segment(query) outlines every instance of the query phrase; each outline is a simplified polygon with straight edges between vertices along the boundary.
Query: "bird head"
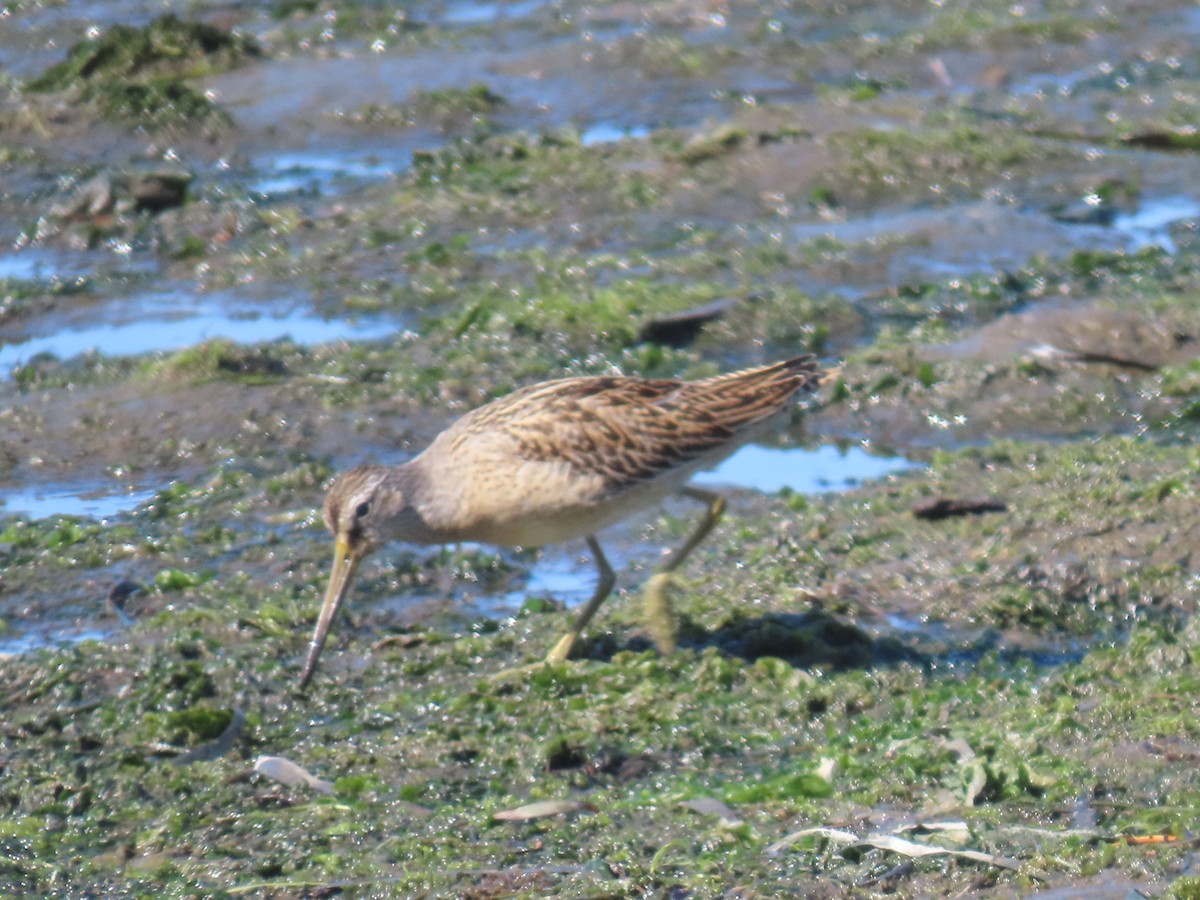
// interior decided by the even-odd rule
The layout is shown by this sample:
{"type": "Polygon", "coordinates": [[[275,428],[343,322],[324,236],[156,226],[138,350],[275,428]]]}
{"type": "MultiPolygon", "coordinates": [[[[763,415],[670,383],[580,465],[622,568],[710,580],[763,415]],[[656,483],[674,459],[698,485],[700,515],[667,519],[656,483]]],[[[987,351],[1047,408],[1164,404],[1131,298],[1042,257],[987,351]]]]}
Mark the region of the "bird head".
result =
{"type": "Polygon", "coordinates": [[[383,489],[388,470],[381,466],[365,465],[339,475],[327,493],[323,508],[324,522],[337,543],[344,545],[345,553],[361,558],[375,550],[386,541],[383,526],[397,509],[403,506],[403,497],[396,492],[383,489]]]}
{"type": "Polygon", "coordinates": [[[368,465],[350,470],[337,478],[327,493],[323,509],[324,520],[334,539],[334,558],[328,586],[311,641],[299,688],[304,690],[312,677],[330,628],[352,584],[358,566],[362,559],[388,540],[387,525],[396,520],[406,507],[404,492],[397,487],[388,485],[388,468],[368,465]]]}

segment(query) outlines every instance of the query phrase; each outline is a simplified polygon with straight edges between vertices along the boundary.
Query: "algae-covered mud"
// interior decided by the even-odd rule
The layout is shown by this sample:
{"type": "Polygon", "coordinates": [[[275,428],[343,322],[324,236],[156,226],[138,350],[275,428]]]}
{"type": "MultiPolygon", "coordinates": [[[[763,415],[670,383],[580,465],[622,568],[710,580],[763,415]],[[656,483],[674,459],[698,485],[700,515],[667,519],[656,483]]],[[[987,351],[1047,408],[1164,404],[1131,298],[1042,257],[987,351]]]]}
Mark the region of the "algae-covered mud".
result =
{"type": "Polygon", "coordinates": [[[646,3],[515,0],[345,4],[301,1],[257,4],[14,2],[0,11],[0,765],[0,896],[1200,897],[1200,627],[1197,623],[1200,431],[1200,15],[1183,3],[646,3]],[[538,379],[611,371],[690,378],[811,351],[838,372],[772,439],[702,479],[728,488],[729,513],[681,572],[679,651],[658,655],[641,620],[640,588],[664,553],[694,527],[696,505],[676,500],[605,533],[619,587],[567,664],[500,680],[488,676],[541,659],[593,582],[584,548],[391,547],[367,561],[307,694],[295,688],[331,561],[319,503],[335,472],[364,461],[403,462],[463,411],[538,379]]]}

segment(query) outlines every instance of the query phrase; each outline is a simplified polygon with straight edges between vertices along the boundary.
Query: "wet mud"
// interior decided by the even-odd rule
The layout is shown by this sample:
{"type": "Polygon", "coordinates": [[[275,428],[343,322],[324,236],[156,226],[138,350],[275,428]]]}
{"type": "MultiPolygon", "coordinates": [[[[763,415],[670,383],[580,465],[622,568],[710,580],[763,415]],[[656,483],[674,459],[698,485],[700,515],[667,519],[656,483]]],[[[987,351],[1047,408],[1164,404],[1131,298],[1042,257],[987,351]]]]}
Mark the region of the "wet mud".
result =
{"type": "Polygon", "coordinates": [[[1195,896],[1197,556],[1200,395],[1200,144],[1197,140],[1200,16],[1183,4],[447,2],[401,4],[10,4],[0,24],[0,810],[0,894],[540,896],[1195,896]],[[694,505],[675,500],[604,534],[619,586],[571,664],[505,683],[484,676],[541,658],[595,577],[581,549],[392,548],[369,561],[307,697],[293,687],[330,564],[319,502],[335,472],[365,460],[404,461],[467,409],[538,379],[615,371],[692,378],[799,352],[816,352],[837,374],[770,439],[701,479],[730,493],[730,512],[675,586],[681,650],[659,657],[641,619],[639,590],[665,551],[688,534],[694,505]],[[894,835],[955,820],[914,839],[984,854],[911,858],[828,831],[894,835]],[[256,756],[286,756],[314,775],[284,786],[253,766],[256,756]]]}

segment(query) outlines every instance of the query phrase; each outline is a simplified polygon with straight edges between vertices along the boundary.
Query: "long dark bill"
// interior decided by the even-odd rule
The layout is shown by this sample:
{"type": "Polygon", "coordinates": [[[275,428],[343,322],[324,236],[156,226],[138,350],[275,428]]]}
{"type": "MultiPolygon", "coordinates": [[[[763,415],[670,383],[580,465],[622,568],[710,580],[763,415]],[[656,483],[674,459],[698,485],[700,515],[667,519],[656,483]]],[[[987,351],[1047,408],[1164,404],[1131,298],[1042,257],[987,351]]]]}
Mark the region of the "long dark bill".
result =
{"type": "Polygon", "coordinates": [[[334,559],[329,583],[317,623],[310,643],[307,657],[299,685],[301,691],[305,690],[314,673],[331,625],[351,585],[361,557],[352,553],[346,541],[340,538],[335,541],[334,559]]]}

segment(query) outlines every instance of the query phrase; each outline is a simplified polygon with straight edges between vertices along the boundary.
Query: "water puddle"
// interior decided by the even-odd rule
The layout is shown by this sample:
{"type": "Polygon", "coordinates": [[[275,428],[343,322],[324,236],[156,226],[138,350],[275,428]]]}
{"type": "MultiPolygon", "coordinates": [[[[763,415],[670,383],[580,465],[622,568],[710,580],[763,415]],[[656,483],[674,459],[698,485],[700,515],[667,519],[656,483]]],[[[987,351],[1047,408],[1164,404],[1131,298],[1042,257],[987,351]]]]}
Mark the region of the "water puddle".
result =
{"type": "MultiPolygon", "coordinates": [[[[363,155],[362,141],[371,139],[367,134],[345,134],[343,115],[370,105],[389,107],[401,104],[417,89],[436,90],[484,81],[490,85],[485,55],[432,51],[412,53],[399,57],[377,54],[330,58],[318,57],[282,58],[212,76],[203,85],[249,135],[262,134],[261,154],[269,154],[285,147],[302,157],[319,152],[313,148],[314,132],[322,135],[321,152],[333,141],[341,142],[344,153],[363,155]]],[[[403,134],[386,138],[392,144],[404,141],[403,134]]],[[[387,147],[372,148],[381,154],[387,147]]],[[[264,167],[272,167],[268,157],[264,167]]],[[[399,147],[394,154],[403,157],[399,147]]]]}
{"type": "MultiPolygon", "coordinates": [[[[850,488],[865,481],[921,467],[918,463],[901,457],[869,455],[862,447],[772,448],[748,444],[712,471],[697,475],[691,483],[713,487],[735,488],[773,493],[785,488],[804,494],[817,494],[850,488]]],[[[381,606],[395,613],[452,606],[460,613],[494,619],[514,616],[530,598],[548,599],[572,609],[590,599],[596,583],[596,567],[582,540],[545,548],[531,559],[511,563],[516,569],[510,587],[490,592],[484,584],[456,582],[453,586],[388,599],[381,606]]],[[[642,583],[646,573],[629,574],[652,564],[669,548],[641,537],[641,525],[621,523],[598,535],[605,554],[617,577],[616,591],[642,583]]],[[[690,500],[671,501],[677,514],[699,519],[703,508],[690,500]]],[[[464,544],[459,548],[464,553],[490,552],[494,549],[485,545],[464,544]]]]}
{"type": "MultiPolygon", "coordinates": [[[[982,272],[1023,266],[1036,257],[1062,258],[1080,249],[1133,252],[1154,244],[1175,253],[1170,227],[1180,222],[1200,217],[1200,202],[1190,197],[1172,196],[1146,200],[1135,212],[1118,214],[1109,222],[1059,220],[1043,210],[982,202],[939,207],[930,206],[890,211],[864,217],[830,221],[797,223],[790,228],[794,239],[802,244],[835,243],[838,281],[829,288],[851,296],[856,289],[969,276],[982,272]],[[868,280],[857,283],[846,277],[847,266],[868,280]]],[[[814,280],[822,280],[820,266],[813,269],[814,280]]]]}
{"type": "Polygon", "coordinates": [[[1083,83],[1101,74],[1095,65],[1089,65],[1072,71],[1039,73],[1014,80],[1009,89],[1014,96],[1032,95],[1036,97],[1068,97],[1083,83]]]}
{"type": "Polygon", "coordinates": [[[489,24],[524,18],[547,5],[547,0],[510,0],[510,2],[455,2],[447,4],[446,10],[440,18],[443,23],[455,25],[474,25],[489,24]]]}
{"type": "MultiPolygon", "coordinates": [[[[464,41],[460,48],[275,59],[205,79],[203,86],[235,118],[260,172],[258,189],[273,193],[315,183],[319,190],[330,167],[353,178],[356,162],[365,166],[364,178],[405,171],[415,150],[437,150],[447,139],[437,128],[389,127],[386,135],[374,126],[354,122],[356,110],[401,108],[410,102],[414,92],[462,88],[478,81],[505,99],[506,105],[488,117],[496,129],[534,133],[584,122],[587,142],[599,143],[642,135],[644,126],[629,122],[686,126],[726,112],[728,101],[713,94],[709,80],[667,74],[648,81],[635,67],[599,67],[582,59],[595,51],[568,35],[557,35],[530,56],[529,48],[500,41],[464,41]],[[277,175],[285,182],[271,184],[277,175]]],[[[482,3],[480,15],[495,9],[524,9],[517,4],[482,3]]]]}
{"type": "Polygon", "coordinates": [[[1048,668],[1079,662],[1088,653],[1089,645],[1080,639],[1040,639],[1003,634],[995,628],[974,628],[952,627],[942,622],[917,618],[896,612],[885,614],[880,624],[863,623],[863,628],[876,637],[895,637],[925,660],[930,670],[951,670],[976,667],[985,656],[995,654],[1007,662],[1028,661],[1038,666],[1048,668]]]}
{"type": "Polygon", "coordinates": [[[1131,250],[1135,251],[1151,246],[1157,246],[1167,253],[1172,254],[1176,252],[1176,245],[1169,232],[1172,225],[1200,217],[1200,203],[1191,197],[1173,196],[1152,199],[1142,203],[1135,212],[1117,215],[1110,226],[1112,230],[1127,236],[1131,250]]]}
{"type": "Polygon", "coordinates": [[[6,516],[21,514],[35,520],[60,515],[88,518],[105,521],[123,512],[130,511],[153,498],[156,490],[138,490],[117,486],[44,484],[0,491],[0,521],[6,516]]]}
{"type": "Polygon", "coordinates": [[[126,254],[92,250],[73,250],[68,252],[44,247],[28,247],[0,256],[0,280],[10,279],[20,281],[42,282],[63,281],[70,279],[108,277],[124,274],[145,273],[153,270],[155,264],[150,261],[132,261],[126,254]]]}
{"type": "Polygon", "coordinates": [[[104,640],[112,636],[110,631],[91,628],[36,627],[23,630],[19,635],[11,637],[0,637],[0,659],[54,646],[67,646],[89,640],[104,640]]]}
{"type": "Polygon", "coordinates": [[[222,337],[247,344],[289,337],[298,344],[313,344],[346,339],[371,340],[396,332],[397,323],[380,318],[327,319],[314,314],[310,308],[293,306],[280,313],[263,312],[263,301],[226,292],[194,294],[178,289],[137,296],[96,309],[81,310],[35,323],[42,334],[6,335],[7,345],[0,347],[0,378],[39,354],[48,353],[64,360],[88,351],[114,356],[180,349],[211,338],[222,337]]]}
{"type": "Polygon", "coordinates": [[[324,195],[335,191],[340,186],[350,186],[357,183],[382,180],[392,177],[408,168],[411,157],[364,155],[328,153],[288,153],[259,158],[255,162],[255,170],[267,173],[249,185],[252,191],[270,197],[300,192],[310,192],[324,195]]]}
{"type": "Polygon", "coordinates": [[[30,281],[44,280],[61,275],[61,261],[51,254],[44,251],[27,250],[0,257],[0,279],[14,279],[30,281]]]}
{"type": "Polygon", "coordinates": [[[650,128],[646,126],[621,125],[611,121],[604,121],[595,123],[582,131],[580,135],[580,140],[583,146],[593,146],[643,138],[650,134],[650,128]]]}
{"type": "MultiPolygon", "coordinates": [[[[467,605],[481,615],[490,618],[502,618],[514,615],[530,598],[542,598],[574,609],[592,597],[596,581],[596,567],[588,551],[573,544],[563,548],[551,548],[542,552],[528,568],[526,577],[519,588],[494,596],[480,594],[467,598],[467,605]]],[[[631,560],[614,548],[605,547],[605,553],[618,577],[617,591],[621,586],[621,573],[631,560]]]]}
{"type": "Polygon", "coordinates": [[[884,212],[865,217],[814,223],[798,223],[792,227],[793,238],[802,243],[837,242],[839,264],[833,267],[839,283],[830,286],[845,292],[848,285],[866,290],[891,285],[969,276],[981,272],[1022,266],[1037,255],[1062,257],[1084,246],[1118,250],[1121,241],[1110,230],[1097,226],[1065,225],[1040,212],[985,201],[944,207],[930,206],[884,212]],[[863,274],[864,281],[848,283],[845,274],[847,265],[863,274]]]}
{"type": "Polygon", "coordinates": [[[833,446],[823,446],[815,448],[775,448],[749,444],[740,449],[714,469],[697,475],[691,482],[702,486],[739,488],[774,493],[786,488],[800,494],[815,494],[848,489],[866,481],[917,468],[921,465],[902,457],[873,455],[858,445],[843,449],[833,446]]]}

